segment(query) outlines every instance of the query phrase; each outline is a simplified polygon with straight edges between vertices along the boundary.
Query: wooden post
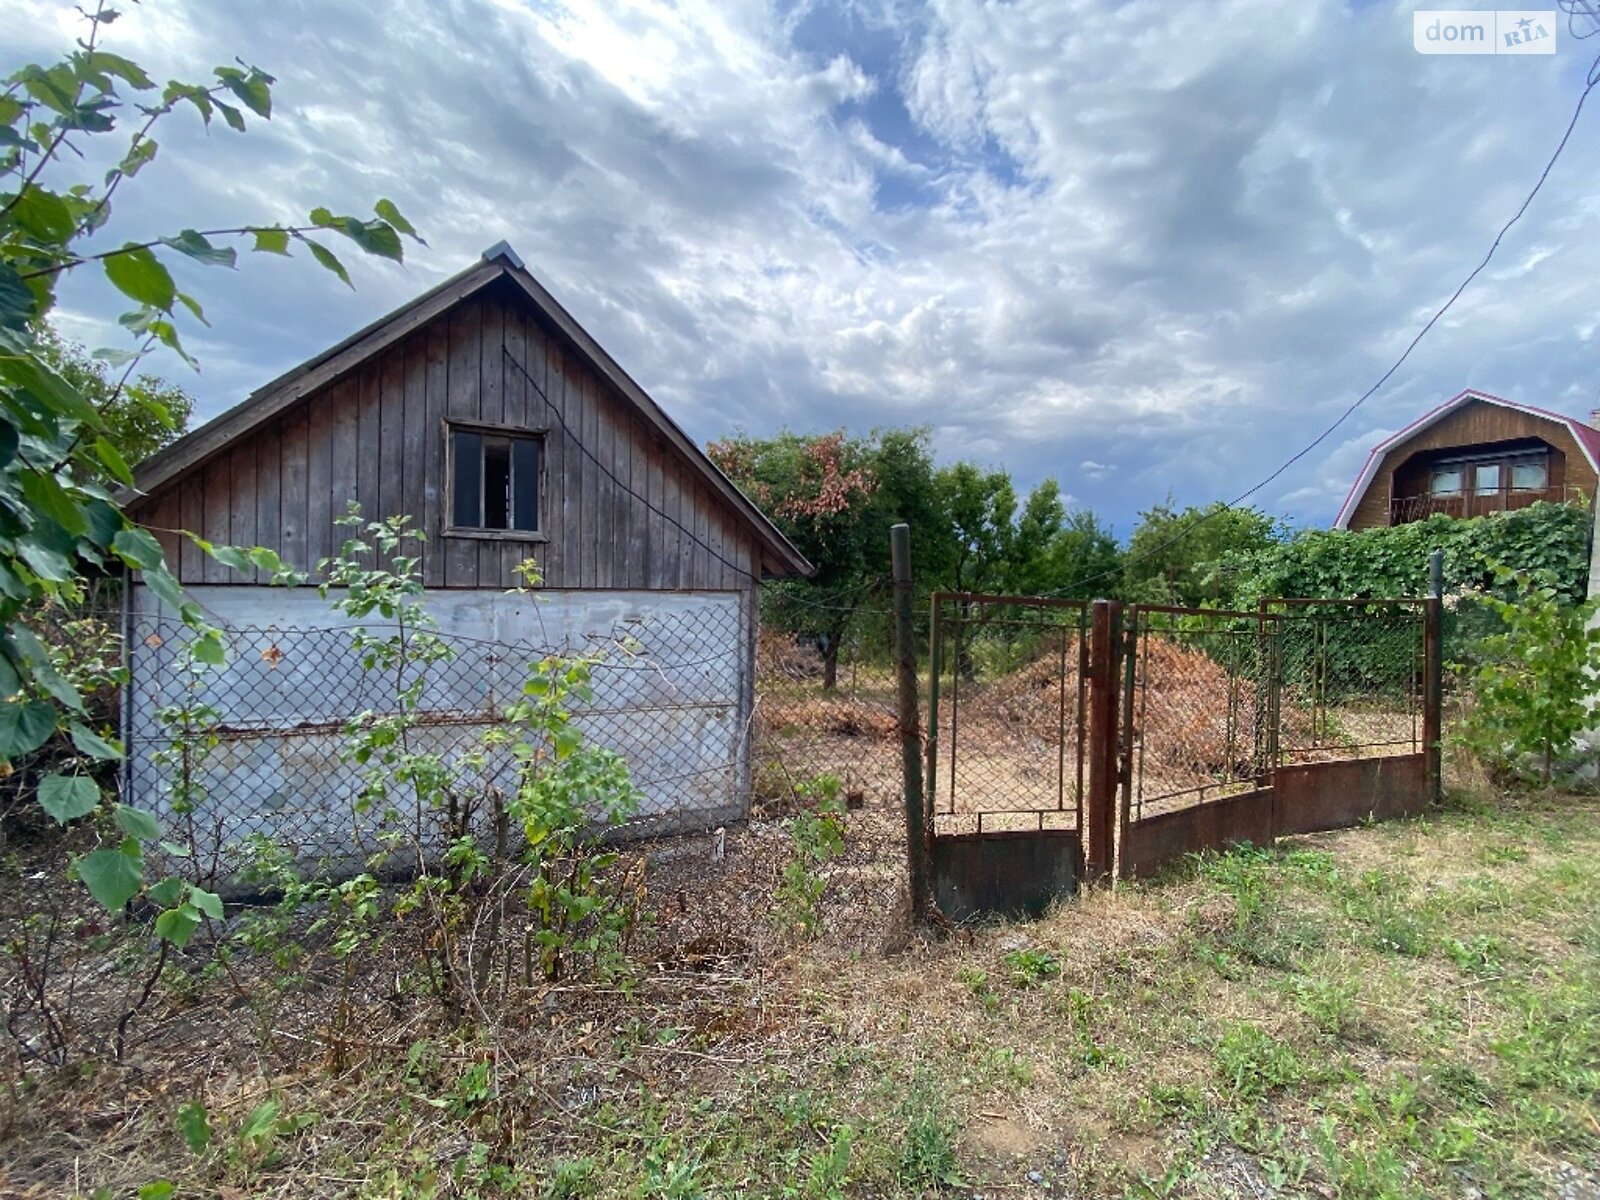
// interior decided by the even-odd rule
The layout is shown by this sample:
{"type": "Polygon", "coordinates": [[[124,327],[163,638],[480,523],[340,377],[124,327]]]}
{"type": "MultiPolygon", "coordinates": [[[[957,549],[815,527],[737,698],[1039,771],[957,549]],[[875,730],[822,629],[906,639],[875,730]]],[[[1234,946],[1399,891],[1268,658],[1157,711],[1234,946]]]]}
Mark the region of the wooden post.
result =
{"type": "Polygon", "coordinates": [[[932,908],[930,849],[923,789],[923,769],[915,643],[909,526],[901,522],[891,527],[891,544],[900,732],[901,736],[908,867],[912,920],[919,924],[930,919],[932,908]]]}
{"type": "Polygon", "coordinates": [[[1436,594],[1424,600],[1424,661],[1422,734],[1430,799],[1436,804],[1442,801],[1442,692],[1443,688],[1442,599],[1436,594]]]}
{"type": "Polygon", "coordinates": [[[1441,598],[1443,594],[1443,551],[1437,548],[1429,555],[1429,566],[1430,584],[1429,597],[1441,598]]]}
{"type": "Polygon", "coordinates": [[[1093,605],[1090,633],[1088,716],[1088,794],[1085,806],[1084,853],[1086,883],[1109,877],[1114,866],[1119,764],[1118,725],[1118,625],[1122,606],[1116,601],[1096,600],[1093,605]]]}

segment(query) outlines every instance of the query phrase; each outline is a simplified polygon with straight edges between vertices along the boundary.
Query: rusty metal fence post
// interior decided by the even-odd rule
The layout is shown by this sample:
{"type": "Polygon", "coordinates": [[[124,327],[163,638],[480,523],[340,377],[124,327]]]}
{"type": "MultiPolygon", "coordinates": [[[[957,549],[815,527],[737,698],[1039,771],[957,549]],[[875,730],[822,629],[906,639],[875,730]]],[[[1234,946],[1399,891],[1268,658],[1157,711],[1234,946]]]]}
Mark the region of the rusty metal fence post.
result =
{"type": "Polygon", "coordinates": [[[1116,601],[1096,600],[1093,605],[1090,631],[1088,721],[1088,791],[1084,814],[1085,882],[1108,878],[1114,866],[1120,755],[1118,733],[1120,675],[1118,670],[1119,632],[1122,605],[1116,601]]]}
{"type": "Polygon", "coordinates": [[[1442,598],[1434,594],[1424,601],[1423,706],[1422,736],[1426,765],[1428,795],[1434,804],[1442,802],[1442,695],[1443,691],[1442,598]]]}
{"type": "Polygon", "coordinates": [[[1434,804],[1442,802],[1442,705],[1443,683],[1443,550],[1435,549],[1429,556],[1429,592],[1424,608],[1423,748],[1425,753],[1429,796],[1434,804]]]}
{"type": "Polygon", "coordinates": [[[912,586],[912,572],[908,524],[901,523],[890,527],[894,595],[895,653],[897,669],[899,721],[902,751],[908,870],[912,919],[919,924],[931,917],[932,903],[928,810],[923,791],[923,763],[920,724],[912,586]]]}

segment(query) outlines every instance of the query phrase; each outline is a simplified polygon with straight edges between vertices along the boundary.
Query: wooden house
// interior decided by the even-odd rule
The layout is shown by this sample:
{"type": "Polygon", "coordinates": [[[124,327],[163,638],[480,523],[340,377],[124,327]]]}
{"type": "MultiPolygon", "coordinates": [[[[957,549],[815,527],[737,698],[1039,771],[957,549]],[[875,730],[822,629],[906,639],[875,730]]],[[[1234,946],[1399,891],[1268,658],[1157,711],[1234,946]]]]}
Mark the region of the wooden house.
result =
{"type": "MultiPolygon", "coordinates": [[[[343,721],[381,702],[349,653],[347,631],[314,588],[285,589],[225,567],[178,532],[185,529],[216,545],[267,546],[311,576],[349,533],[337,523],[353,502],[367,519],[407,514],[427,537],[420,550],[426,604],[444,634],[463,648],[442,682],[434,738],[470,733],[522,679],[516,648],[567,649],[626,633],[650,667],[597,672],[597,696],[580,717],[592,736],[625,754],[656,825],[706,826],[748,811],[758,589],[763,578],[809,574],[807,561],[502,243],[475,265],[283,376],[137,467],[129,512],[157,535],[186,590],[230,637],[229,662],[202,675],[201,686],[221,738],[206,760],[206,823],[219,847],[251,832],[292,839],[305,854],[326,852],[353,785],[338,745],[343,721]],[[518,564],[535,558],[543,580],[534,592],[519,592],[518,564]]],[[[175,786],[162,711],[184,698],[183,636],[148,589],[134,586],[128,607],[130,788],[136,803],[170,813],[175,786]]]]}
{"type": "Polygon", "coordinates": [[[1565,415],[1468,389],[1449,400],[1374,447],[1338,514],[1334,528],[1356,530],[1402,524],[1442,513],[1457,517],[1475,517],[1525,507],[1537,502],[1593,501],[1600,478],[1600,430],[1565,415]]]}

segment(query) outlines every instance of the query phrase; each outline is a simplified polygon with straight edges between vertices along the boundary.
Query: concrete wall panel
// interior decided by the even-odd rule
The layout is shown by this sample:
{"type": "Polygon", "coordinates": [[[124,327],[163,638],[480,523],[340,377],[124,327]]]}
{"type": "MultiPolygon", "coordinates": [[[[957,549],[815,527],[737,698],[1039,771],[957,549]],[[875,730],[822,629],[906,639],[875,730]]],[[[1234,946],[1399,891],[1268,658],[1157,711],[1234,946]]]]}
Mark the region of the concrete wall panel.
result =
{"type": "MultiPolygon", "coordinates": [[[[211,620],[225,630],[230,650],[225,666],[189,672],[184,666],[187,631],[142,587],[134,592],[129,723],[132,801],[164,818],[176,835],[193,832],[204,854],[234,861],[227,849],[252,834],[271,838],[303,860],[359,858],[375,827],[376,815],[357,812],[362,769],[347,758],[344,723],[362,712],[392,712],[396,680],[381,671],[363,669],[352,644],[354,623],[336,613],[314,590],[220,585],[189,589],[211,620]],[[218,743],[190,761],[190,777],[202,800],[192,814],[174,812],[173,708],[213,708],[207,723],[218,743]]],[[[437,589],[424,600],[455,657],[428,667],[414,747],[467,753],[520,693],[530,659],[549,653],[598,653],[591,701],[572,701],[576,722],[592,742],[621,753],[642,793],[640,831],[705,828],[744,814],[748,806],[749,652],[743,597],[738,592],[541,592],[536,595],[437,589]]],[[[492,754],[482,777],[503,788],[512,782],[510,761],[492,754]]],[[[390,632],[374,620],[365,626],[374,635],[390,632]]]]}

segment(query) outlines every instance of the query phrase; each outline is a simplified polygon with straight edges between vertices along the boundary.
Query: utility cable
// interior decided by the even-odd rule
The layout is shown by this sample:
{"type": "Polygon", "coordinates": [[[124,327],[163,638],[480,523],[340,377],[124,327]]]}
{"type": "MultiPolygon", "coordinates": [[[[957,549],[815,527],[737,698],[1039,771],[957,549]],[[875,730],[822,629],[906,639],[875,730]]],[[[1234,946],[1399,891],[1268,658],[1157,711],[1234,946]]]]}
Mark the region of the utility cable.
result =
{"type": "Polygon", "coordinates": [[[1181,542],[1202,525],[1235,508],[1273,482],[1324,442],[1376,393],[1380,390],[1408,359],[1415,348],[1453,306],[1467,288],[1488,265],[1508,232],[1520,220],[1542,188],[1566,147],[1590,94],[1600,83],[1600,57],[1591,67],[1570,120],[1556,147],[1532,188],[1515,213],[1500,229],[1483,258],[1411,340],[1393,364],[1328,427],[1264,478],[1223,506],[1190,521],[1181,530],[1131,559],[1124,559],[1118,569],[1089,576],[1045,593],[1050,596],[1080,591],[1087,586],[1123,573],[1129,565],[1143,561],[1181,542]]]}

